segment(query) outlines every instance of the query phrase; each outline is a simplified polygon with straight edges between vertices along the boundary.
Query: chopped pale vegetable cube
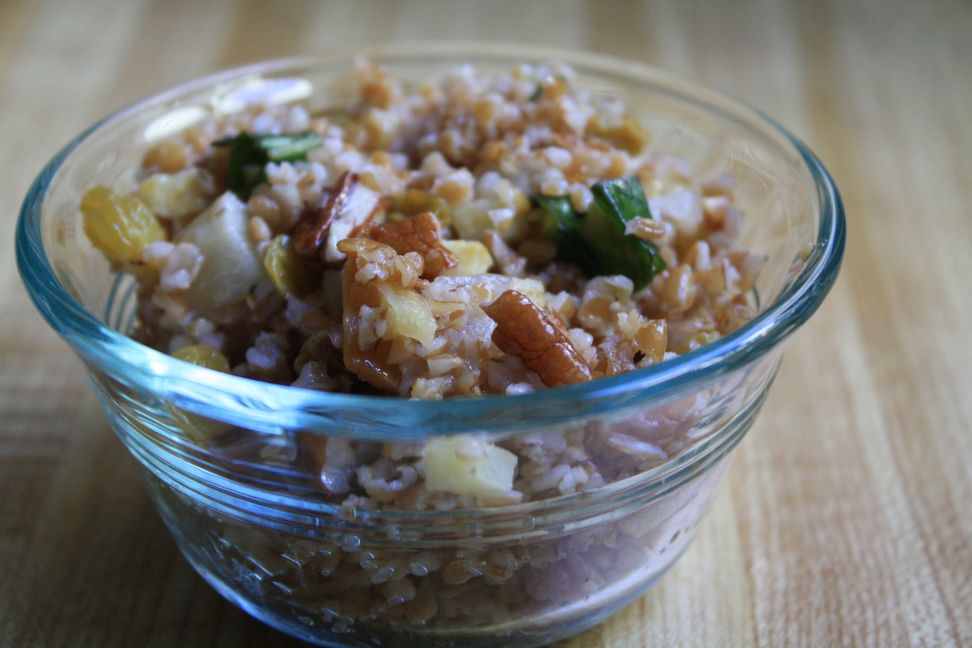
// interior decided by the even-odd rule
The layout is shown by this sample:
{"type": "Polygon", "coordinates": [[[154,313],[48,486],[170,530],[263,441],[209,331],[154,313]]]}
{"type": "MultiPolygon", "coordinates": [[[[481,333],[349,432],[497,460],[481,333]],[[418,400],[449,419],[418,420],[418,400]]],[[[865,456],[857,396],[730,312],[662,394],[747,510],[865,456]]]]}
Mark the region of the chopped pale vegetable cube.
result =
{"type": "Polygon", "coordinates": [[[650,198],[648,202],[652,213],[657,215],[674,226],[679,235],[689,237],[696,236],[703,221],[702,202],[697,193],[689,189],[677,189],[668,193],[650,198]]]}
{"type": "Polygon", "coordinates": [[[495,228],[495,223],[489,218],[489,211],[492,205],[491,201],[484,199],[477,199],[456,206],[452,212],[452,224],[458,236],[467,240],[478,240],[486,230],[495,228]]]}
{"type": "Polygon", "coordinates": [[[467,435],[431,440],[421,452],[425,462],[426,486],[430,491],[445,491],[460,495],[483,496],[495,495],[511,491],[518,459],[516,455],[489,442],[467,435]]]}
{"type": "Polygon", "coordinates": [[[208,209],[189,224],[176,238],[176,242],[191,242],[202,251],[203,259],[200,271],[186,293],[188,304],[197,311],[207,312],[240,300],[265,275],[261,258],[247,232],[247,218],[245,205],[232,193],[227,191],[208,209]]]}
{"type": "Polygon", "coordinates": [[[400,335],[413,338],[425,345],[429,345],[433,342],[436,330],[436,322],[427,299],[414,291],[383,283],[378,286],[383,304],[387,310],[388,333],[393,336],[400,335]]]}
{"type": "Polygon", "coordinates": [[[458,266],[444,270],[442,274],[455,276],[470,275],[476,275],[486,273],[492,266],[494,261],[487,247],[478,241],[456,239],[442,241],[443,245],[455,255],[459,261],[458,266]]]}

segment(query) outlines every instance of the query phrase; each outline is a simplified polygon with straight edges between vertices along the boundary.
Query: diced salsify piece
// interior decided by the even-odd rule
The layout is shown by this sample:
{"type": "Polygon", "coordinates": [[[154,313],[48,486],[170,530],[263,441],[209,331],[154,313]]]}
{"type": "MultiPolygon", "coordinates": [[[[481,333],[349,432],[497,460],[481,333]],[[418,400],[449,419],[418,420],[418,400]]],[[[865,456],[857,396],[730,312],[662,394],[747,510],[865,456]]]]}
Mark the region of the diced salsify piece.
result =
{"type": "Polygon", "coordinates": [[[487,441],[467,435],[459,435],[451,437],[431,440],[421,452],[425,462],[426,488],[431,491],[446,491],[457,495],[486,496],[497,495],[511,491],[518,461],[516,455],[487,441]]]}
{"type": "Polygon", "coordinates": [[[121,195],[102,185],[98,185],[88,190],[82,198],[80,205],[83,218],[83,228],[86,235],[93,245],[103,252],[110,261],[121,263],[140,261],[145,247],[149,244],[165,238],[165,233],[155,215],[136,197],[129,195],[121,195]]]}
{"type": "Polygon", "coordinates": [[[227,359],[218,349],[206,344],[197,344],[184,347],[173,353],[172,356],[180,360],[199,366],[218,371],[225,372],[229,372],[229,364],[227,359]]]}
{"type": "Polygon", "coordinates": [[[451,226],[459,237],[466,240],[472,240],[480,238],[485,230],[496,227],[496,223],[489,217],[490,203],[487,199],[477,199],[455,206],[451,212],[451,226]]]}
{"type": "Polygon", "coordinates": [[[176,242],[192,242],[202,252],[203,260],[199,272],[186,292],[186,297],[190,307],[201,312],[206,312],[235,302],[243,298],[256,283],[265,276],[262,260],[248,234],[246,208],[232,192],[226,192],[205,211],[197,217],[176,237],[176,242]]]}
{"type": "Polygon", "coordinates": [[[457,239],[441,241],[443,245],[455,255],[458,260],[458,266],[442,271],[443,275],[460,276],[479,275],[487,272],[493,265],[494,261],[487,247],[478,241],[457,239]]]}
{"type": "Polygon", "coordinates": [[[264,253],[263,260],[264,269],[278,291],[283,295],[291,294],[300,297],[314,290],[314,278],[311,274],[305,260],[298,255],[289,236],[285,235],[278,235],[270,243],[264,253]]]}
{"type": "Polygon", "coordinates": [[[436,330],[436,322],[427,299],[421,296],[417,292],[388,283],[378,283],[378,290],[381,296],[381,300],[387,311],[388,332],[392,334],[396,334],[412,338],[427,346],[432,344],[436,330]]]}

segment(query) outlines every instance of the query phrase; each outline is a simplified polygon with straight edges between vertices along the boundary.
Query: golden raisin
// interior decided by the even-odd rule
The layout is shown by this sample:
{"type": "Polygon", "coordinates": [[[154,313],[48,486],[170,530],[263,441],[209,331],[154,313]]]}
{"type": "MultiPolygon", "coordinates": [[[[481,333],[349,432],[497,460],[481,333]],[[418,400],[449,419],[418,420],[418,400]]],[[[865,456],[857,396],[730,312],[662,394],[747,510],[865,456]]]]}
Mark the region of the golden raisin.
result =
{"type": "Polygon", "coordinates": [[[230,368],[227,358],[218,350],[210,345],[202,344],[197,344],[184,347],[173,353],[172,356],[178,359],[195,365],[222,372],[228,372],[230,368]]]}
{"type": "Polygon", "coordinates": [[[80,205],[83,218],[84,232],[95,247],[102,251],[111,261],[120,263],[140,261],[144,249],[149,243],[165,239],[165,232],[154,214],[136,197],[129,195],[120,195],[105,186],[97,185],[88,190],[82,198],[80,205]]]}
{"type": "Polygon", "coordinates": [[[273,282],[278,291],[283,295],[291,294],[300,297],[314,290],[314,277],[306,261],[298,255],[290,238],[286,235],[278,235],[272,240],[264,253],[263,260],[264,269],[273,282]]]}

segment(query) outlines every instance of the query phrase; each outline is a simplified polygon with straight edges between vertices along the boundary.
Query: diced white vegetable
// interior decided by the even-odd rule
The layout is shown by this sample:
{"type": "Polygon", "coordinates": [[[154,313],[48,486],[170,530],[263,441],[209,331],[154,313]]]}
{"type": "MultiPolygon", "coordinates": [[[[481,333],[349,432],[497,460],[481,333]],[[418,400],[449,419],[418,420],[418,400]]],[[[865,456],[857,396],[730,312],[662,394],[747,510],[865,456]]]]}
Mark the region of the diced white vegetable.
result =
{"type": "Polygon", "coordinates": [[[226,192],[205,211],[192,221],[176,238],[176,242],[186,242],[194,244],[202,252],[203,260],[198,273],[186,293],[188,303],[191,308],[204,313],[240,300],[265,274],[260,256],[247,232],[247,218],[245,205],[231,192],[226,192]]]}
{"type": "Polygon", "coordinates": [[[428,300],[416,292],[385,283],[380,283],[378,288],[383,304],[387,310],[388,333],[393,336],[400,335],[412,338],[427,346],[432,344],[436,330],[436,322],[430,308],[428,300]]]}
{"type": "Polygon", "coordinates": [[[341,212],[334,217],[329,230],[325,248],[324,261],[331,263],[345,260],[346,255],[337,249],[337,244],[350,236],[353,230],[367,221],[378,205],[380,198],[378,193],[360,184],[355,184],[341,212]]]}
{"type": "Polygon", "coordinates": [[[459,262],[458,266],[445,270],[442,274],[452,276],[475,275],[486,273],[492,266],[494,261],[487,247],[478,241],[458,240],[444,240],[443,245],[456,255],[459,262]]]}
{"type": "Polygon", "coordinates": [[[699,195],[694,191],[687,189],[679,189],[663,195],[649,198],[649,206],[652,214],[665,220],[673,225],[678,233],[683,236],[695,236],[703,219],[702,205],[699,195]]]}
{"type": "Polygon", "coordinates": [[[140,183],[138,193],[140,198],[159,218],[178,219],[198,213],[206,207],[214,190],[213,180],[209,173],[199,169],[188,169],[174,174],[157,173],[149,176],[140,183]]]}
{"type": "Polygon", "coordinates": [[[492,207],[492,202],[486,199],[478,199],[457,205],[451,212],[452,225],[461,239],[474,240],[480,239],[485,230],[495,228],[494,222],[490,219],[489,211],[492,207]]]}
{"type": "Polygon", "coordinates": [[[459,435],[454,437],[431,440],[421,452],[425,462],[426,487],[432,491],[445,491],[460,495],[483,496],[496,495],[511,491],[518,459],[516,455],[489,442],[467,435],[459,435]]]}

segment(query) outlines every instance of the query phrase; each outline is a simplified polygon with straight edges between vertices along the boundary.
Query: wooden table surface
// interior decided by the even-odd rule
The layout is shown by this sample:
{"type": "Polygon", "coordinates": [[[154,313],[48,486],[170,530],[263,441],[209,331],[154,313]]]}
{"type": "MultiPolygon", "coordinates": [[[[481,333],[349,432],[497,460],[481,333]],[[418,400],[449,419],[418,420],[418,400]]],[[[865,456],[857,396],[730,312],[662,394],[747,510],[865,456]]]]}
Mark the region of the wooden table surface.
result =
{"type": "Polygon", "coordinates": [[[691,549],[656,589],[624,612],[565,646],[727,645],[810,646],[972,645],[972,202],[972,5],[968,2],[619,2],[253,2],[1,0],[0,5],[0,238],[0,646],[298,646],[224,602],[181,559],[148,499],[135,464],[110,432],[75,358],[35,312],[21,287],[12,252],[16,213],[30,181],[55,150],[97,117],[124,102],[219,68],[271,57],[392,40],[474,38],[535,43],[618,55],[654,64],[745,98],[774,116],[809,143],[831,170],[842,192],[849,220],[848,246],[841,278],[817,316],[790,341],[781,373],[761,416],[742,444],[725,484],[691,549]]]}

